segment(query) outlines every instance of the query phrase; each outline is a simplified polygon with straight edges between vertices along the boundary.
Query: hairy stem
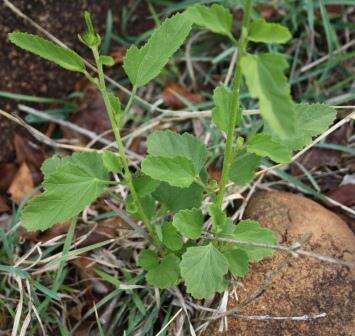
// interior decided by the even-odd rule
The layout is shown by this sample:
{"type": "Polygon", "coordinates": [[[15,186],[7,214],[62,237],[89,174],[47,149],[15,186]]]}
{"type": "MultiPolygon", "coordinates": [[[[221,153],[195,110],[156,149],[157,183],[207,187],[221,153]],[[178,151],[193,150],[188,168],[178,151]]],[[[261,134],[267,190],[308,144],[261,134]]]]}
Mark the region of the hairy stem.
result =
{"type": "MultiPolygon", "coordinates": [[[[105,82],[102,64],[99,58],[99,53],[97,47],[93,47],[92,50],[97,67],[98,71],[99,83],[99,89],[102,95],[104,102],[110,121],[114,134],[120,156],[123,164],[125,181],[127,184],[138,209],[138,215],[142,220],[153,241],[155,245],[159,245],[156,240],[154,231],[140,201],[139,197],[134,187],[132,179],[132,175],[129,169],[129,164],[127,156],[126,157],[125,147],[122,140],[119,129],[119,125],[110,101],[107,90],[105,82]]],[[[126,106],[124,113],[128,112],[133,102],[136,90],[134,86],[130,98],[126,106]]]]}
{"type": "Polygon", "coordinates": [[[250,14],[252,6],[252,0],[246,0],[244,8],[244,14],[242,30],[238,45],[238,57],[235,68],[235,73],[232,85],[232,94],[229,114],[231,117],[227,133],[226,145],[224,155],[222,173],[219,185],[219,191],[216,200],[216,205],[221,208],[225,191],[229,176],[230,168],[233,157],[233,145],[235,141],[236,135],[235,129],[238,115],[240,112],[239,100],[242,75],[241,70],[241,60],[246,51],[248,29],[250,18],[250,14]]]}

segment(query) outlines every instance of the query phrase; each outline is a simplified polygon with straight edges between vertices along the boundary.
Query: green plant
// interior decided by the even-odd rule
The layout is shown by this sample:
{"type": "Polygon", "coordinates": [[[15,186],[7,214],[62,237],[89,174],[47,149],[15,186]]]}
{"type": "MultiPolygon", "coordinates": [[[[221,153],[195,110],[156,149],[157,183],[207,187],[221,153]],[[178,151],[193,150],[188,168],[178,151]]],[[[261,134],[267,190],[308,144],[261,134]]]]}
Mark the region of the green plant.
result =
{"type": "Polygon", "coordinates": [[[134,45],[129,48],[125,57],[123,67],[132,85],[131,96],[123,111],[119,99],[106,89],[103,67],[113,65],[111,57],[99,53],[101,38],[95,33],[89,13],[85,13],[86,31],[79,39],[92,51],[97,70],[97,76],[89,74],[81,57],[72,51],[61,47],[40,37],[20,32],[14,32],[9,35],[10,40],[18,46],[53,62],[70,71],[80,72],[96,86],[102,95],[117,143],[118,154],[109,151],[77,153],[64,158],[54,157],[46,161],[42,167],[44,178],[42,194],[30,200],[22,211],[21,222],[29,230],[44,230],[56,224],[74,217],[116,182],[110,180],[110,171],[121,175],[130,192],[125,201],[126,210],[143,223],[149,237],[148,248],[140,253],[138,263],[145,271],[148,283],[159,288],[168,288],[176,285],[182,280],[194,298],[206,298],[225,289],[227,271],[242,278],[248,271],[249,262],[257,262],[272,253],[271,249],[220,242],[212,238],[230,237],[247,242],[273,244],[277,241],[275,235],[254,221],[244,220],[235,225],[221,208],[228,180],[242,186],[251,182],[262,159],[267,158],[278,163],[290,162],[292,152],[310,143],[313,137],[327,129],[335,117],[335,111],[331,107],[320,104],[296,104],[291,97],[290,88],[284,73],[287,67],[285,56],[279,53],[270,52],[253,55],[247,52],[248,43],[285,43],[292,37],[287,28],[261,19],[251,20],[252,0],[246,0],[240,38],[237,42],[232,32],[232,16],[229,10],[219,5],[206,6],[196,5],[164,21],[155,31],[145,45],[139,48],[134,45]],[[197,138],[187,133],[179,134],[169,131],[156,131],[149,135],[147,141],[148,154],[141,164],[141,169],[133,174],[130,169],[120,131],[122,120],[133,104],[137,90],[156,77],[185,40],[194,24],[227,37],[238,49],[238,57],[235,67],[235,73],[231,88],[220,85],[214,90],[212,120],[219,129],[226,134],[226,141],[221,179],[218,185],[213,181],[208,181],[206,167],[209,151],[197,138]],[[259,101],[260,112],[264,122],[263,130],[244,139],[236,135],[236,125],[242,121],[239,93],[244,76],[250,95],[259,101]],[[206,193],[211,198],[207,214],[202,211],[201,204],[206,193]],[[204,227],[205,216],[210,216],[211,227],[204,227]]]}

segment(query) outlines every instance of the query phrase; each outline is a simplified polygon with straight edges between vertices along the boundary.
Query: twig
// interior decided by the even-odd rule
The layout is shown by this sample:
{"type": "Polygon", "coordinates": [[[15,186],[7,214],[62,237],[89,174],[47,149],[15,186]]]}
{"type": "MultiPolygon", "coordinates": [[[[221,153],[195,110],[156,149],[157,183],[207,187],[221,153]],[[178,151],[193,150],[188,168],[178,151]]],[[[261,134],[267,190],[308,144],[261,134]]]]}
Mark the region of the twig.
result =
{"type": "Polygon", "coordinates": [[[40,142],[41,142],[47,145],[55,148],[59,148],[68,149],[74,151],[97,151],[94,149],[84,147],[58,143],[39,131],[35,128],[29,125],[19,117],[11,114],[2,110],[0,110],[0,115],[1,115],[10,120],[14,122],[28,130],[31,135],[40,142]]]}
{"type": "Polygon", "coordinates": [[[334,258],[317,254],[313,252],[304,250],[299,248],[300,246],[298,243],[291,246],[259,243],[229,238],[216,237],[208,233],[204,233],[204,238],[214,240],[225,242],[234,243],[242,245],[258,247],[271,249],[283,251],[291,254],[295,256],[305,256],[310,257],[326,262],[340,265],[350,267],[350,268],[355,267],[355,263],[349,262],[334,258]]]}
{"type": "Polygon", "coordinates": [[[235,317],[237,318],[249,320],[268,321],[266,320],[296,321],[307,321],[322,318],[327,316],[327,314],[325,313],[321,313],[319,314],[312,315],[292,316],[277,316],[265,315],[257,316],[253,315],[249,316],[241,315],[236,315],[235,317]]]}
{"type": "Polygon", "coordinates": [[[112,202],[108,200],[105,200],[105,203],[123,220],[129,225],[131,226],[133,230],[137,232],[142,236],[147,239],[149,239],[149,236],[147,232],[141,227],[136,224],[125,212],[121,210],[112,202]]]}
{"type": "MultiPolygon", "coordinates": [[[[19,104],[18,106],[21,111],[37,116],[44,119],[62,126],[87,137],[91,139],[101,143],[107,146],[117,148],[117,145],[109,140],[103,138],[99,135],[94,132],[88,130],[70,122],[64,120],[51,117],[47,114],[25,105],[19,104]]],[[[126,149],[127,153],[131,156],[135,158],[140,160],[143,158],[135,152],[126,149]]]]}
{"type": "Polygon", "coordinates": [[[24,297],[23,292],[23,287],[21,278],[17,276],[15,276],[15,279],[17,282],[20,294],[20,298],[16,308],[16,312],[13,325],[11,336],[15,336],[17,335],[17,331],[19,327],[22,313],[24,297]]]}
{"type": "Polygon", "coordinates": [[[322,57],[315,61],[302,67],[300,70],[301,73],[305,72],[316,66],[325,61],[329,58],[339,53],[340,52],[344,51],[349,48],[355,44],[355,39],[347,43],[340,48],[327,55],[322,57]]]}
{"type": "Polygon", "coordinates": [[[349,121],[353,119],[355,119],[355,111],[354,111],[348,115],[319,136],[310,144],[304,148],[292,157],[291,161],[285,164],[278,164],[261,170],[256,173],[257,176],[263,174],[272,170],[289,164],[293,162],[303,155],[303,154],[316,144],[340,127],[349,121]]]}
{"type": "Polygon", "coordinates": [[[194,72],[193,63],[191,59],[191,51],[192,45],[198,38],[206,33],[207,32],[203,30],[201,31],[200,31],[190,38],[189,39],[186,44],[186,47],[185,52],[187,69],[191,79],[192,83],[194,89],[196,89],[196,78],[194,72]]]}
{"type": "Polygon", "coordinates": [[[21,104],[18,105],[19,110],[38,117],[47,121],[52,122],[69,129],[75,132],[86,136],[91,139],[94,139],[101,142],[105,144],[109,144],[110,142],[111,141],[105,139],[101,139],[99,135],[94,132],[91,131],[81,127],[75,124],[65,120],[56,118],[51,116],[46,113],[40,111],[28,106],[21,104]]]}
{"type": "Polygon", "coordinates": [[[233,72],[237,58],[238,54],[238,48],[235,48],[234,52],[233,52],[230,64],[228,68],[227,74],[224,81],[224,85],[228,86],[233,74],[233,72]]]}
{"type": "Polygon", "coordinates": [[[174,316],[166,323],[156,335],[157,336],[158,336],[165,331],[168,326],[172,323],[181,312],[183,309],[184,308],[180,308],[174,316]]]}

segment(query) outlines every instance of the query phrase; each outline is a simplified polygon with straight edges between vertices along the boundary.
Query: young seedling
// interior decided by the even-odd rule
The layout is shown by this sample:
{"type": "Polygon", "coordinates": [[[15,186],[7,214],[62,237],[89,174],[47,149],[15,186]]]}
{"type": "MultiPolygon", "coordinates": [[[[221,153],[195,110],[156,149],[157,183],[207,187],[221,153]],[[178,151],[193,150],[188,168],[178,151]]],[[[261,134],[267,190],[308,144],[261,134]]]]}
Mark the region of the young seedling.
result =
{"type": "Polygon", "coordinates": [[[240,36],[238,42],[232,32],[232,15],[228,9],[216,4],[210,6],[196,5],[165,20],[154,32],[145,45],[138,47],[134,45],[129,48],[125,57],[123,67],[132,85],[131,96],[123,111],[120,102],[106,87],[103,67],[112,65],[113,61],[109,56],[101,55],[99,49],[101,40],[95,31],[89,14],[85,12],[86,32],[79,38],[92,52],[97,71],[95,75],[89,74],[82,59],[78,54],[37,36],[21,32],[8,34],[11,42],[70,71],[80,72],[97,87],[103,98],[117,144],[118,154],[109,151],[78,153],[62,158],[56,156],[45,161],[42,167],[44,177],[42,194],[30,200],[21,212],[22,225],[29,230],[44,230],[76,216],[107,190],[108,186],[118,183],[110,180],[110,171],[120,175],[129,192],[124,206],[137,220],[142,222],[148,234],[147,248],[140,253],[138,263],[146,272],[146,280],[150,285],[160,288],[168,288],[184,282],[188,293],[197,298],[207,298],[227,287],[226,276],[228,272],[240,278],[247,273],[249,262],[257,262],[272,254],[271,249],[220,242],[212,239],[223,237],[257,243],[274,244],[278,240],[270,230],[261,227],[257,221],[245,220],[235,224],[222,209],[227,183],[231,181],[241,186],[251,182],[262,159],[267,158],[277,163],[288,163],[291,159],[292,151],[300,149],[310,143],[313,137],[326,130],[335,118],[335,112],[331,107],[321,104],[297,104],[292,99],[289,85],[284,73],[288,66],[285,55],[273,52],[254,54],[248,53],[248,43],[283,44],[292,38],[287,27],[260,19],[251,20],[252,0],[246,0],[240,36]],[[215,88],[213,95],[212,121],[226,136],[222,174],[218,186],[207,180],[206,162],[210,152],[200,140],[188,133],[180,134],[169,131],[156,131],[149,135],[147,141],[147,155],[141,164],[140,170],[132,174],[120,132],[122,121],[134,102],[137,89],[145,85],[158,76],[173,55],[183,44],[194,25],[224,36],[239,50],[231,87],[221,85],[215,88]],[[261,132],[249,135],[246,140],[236,136],[236,126],[242,121],[239,92],[243,78],[252,97],[257,99],[264,124],[261,132]],[[201,203],[207,192],[211,200],[206,214],[201,209],[201,203]],[[209,216],[212,227],[204,227],[204,222],[209,216]]]}

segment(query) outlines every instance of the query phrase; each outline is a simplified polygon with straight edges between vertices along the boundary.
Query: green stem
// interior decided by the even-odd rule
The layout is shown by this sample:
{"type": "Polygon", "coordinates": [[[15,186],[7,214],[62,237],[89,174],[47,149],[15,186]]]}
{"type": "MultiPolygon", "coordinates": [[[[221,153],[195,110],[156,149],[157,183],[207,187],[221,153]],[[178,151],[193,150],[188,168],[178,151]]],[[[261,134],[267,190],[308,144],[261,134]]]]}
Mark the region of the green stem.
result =
{"type": "Polygon", "coordinates": [[[224,153],[223,167],[219,187],[219,191],[216,200],[216,205],[221,208],[229,176],[229,172],[233,157],[233,145],[235,141],[236,135],[235,127],[237,122],[237,117],[240,112],[239,99],[242,76],[241,69],[241,60],[246,52],[248,30],[252,5],[252,0],[246,0],[244,8],[244,15],[241,35],[238,44],[238,57],[235,68],[235,74],[232,85],[232,94],[229,112],[231,118],[227,133],[226,145],[224,153]]]}
{"type": "MultiPolygon", "coordinates": [[[[131,192],[132,196],[134,200],[137,205],[139,218],[141,218],[146,228],[153,240],[154,244],[159,246],[155,237],[155,233],[152,227],[148,218],[145,213],[137,193],[134,187],[132,179],[132,175],[129,169],[129,163],[126,154],[124,145],[120,134],[119,127],[116,117],[110,102],[106,86],[105,81],[103,70],[102,63],[100,62],[98,48],[93,46],[92,50],[97,67],[98,71],[99,83],[99,88],[103,98],[104,102],[111,124],[115,137],[119,153],[123,164],[124,172],[124,177],[127,184],[131,192]]],[[[130,98],[126,106],[124,113],[127,113],[131,106],[133,102],[136,90],[134,86],[130,98]]]]}

